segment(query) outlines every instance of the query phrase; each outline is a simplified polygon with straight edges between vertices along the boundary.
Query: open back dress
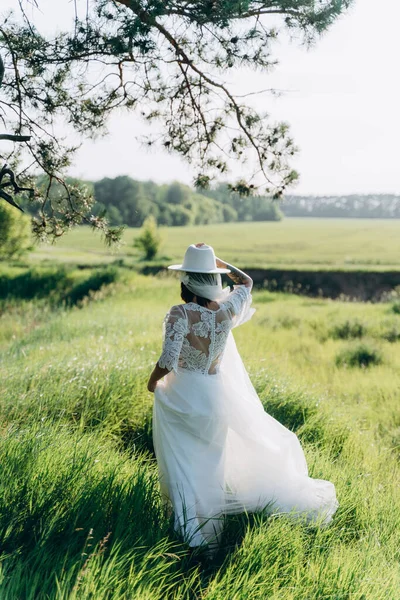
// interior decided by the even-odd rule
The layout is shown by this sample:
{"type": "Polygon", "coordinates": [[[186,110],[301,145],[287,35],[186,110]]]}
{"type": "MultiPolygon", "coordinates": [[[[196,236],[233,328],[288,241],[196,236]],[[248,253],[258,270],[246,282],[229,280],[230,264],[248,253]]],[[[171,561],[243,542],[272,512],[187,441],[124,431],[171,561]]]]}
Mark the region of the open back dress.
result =
{"type": "Polygon", "coordinates": [[[171,307],[165,318],[163,348],[158,365],[171,371],[156,385],[153,409],[153,437],[162,495],[172,505],[176,529],[190,546],[215,543],[222,528],[224,514],[266,510],[272,513],[289,513],[293,516],[324,524],[329,522],[338,506],[334,485],[329,481],[309,478],[305,457],[297,436],[265,412],[238,353],[231,330],[251,318],[254,311],[251,307],[251,289],[240,284],[218,301],[219,310],[212,310],[192,302],[171,307]]]}

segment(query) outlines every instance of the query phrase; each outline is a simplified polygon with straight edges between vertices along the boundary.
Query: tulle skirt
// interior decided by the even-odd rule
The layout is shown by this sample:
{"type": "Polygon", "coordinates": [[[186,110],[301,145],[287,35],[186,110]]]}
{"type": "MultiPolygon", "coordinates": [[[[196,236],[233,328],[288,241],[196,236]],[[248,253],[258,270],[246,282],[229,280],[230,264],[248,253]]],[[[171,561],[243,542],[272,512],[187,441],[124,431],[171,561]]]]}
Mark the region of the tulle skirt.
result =
{"type": "Polygon", "coordinates": [[[231,513],[266,511],[273,513],[285,513],[321,524],[329,523],[338,506],[334,485],[329,481],[309,478],[305,457],[297,436],[264,411],[238,353],[231,333],[220,370],[217,375],[206,375],[181,369],[170,373],[156,386],[153,410],[153,438],[162,496],[172,505],[176,529],[190,546],[217,543],[222,528],[224,515],[231,513]]]}

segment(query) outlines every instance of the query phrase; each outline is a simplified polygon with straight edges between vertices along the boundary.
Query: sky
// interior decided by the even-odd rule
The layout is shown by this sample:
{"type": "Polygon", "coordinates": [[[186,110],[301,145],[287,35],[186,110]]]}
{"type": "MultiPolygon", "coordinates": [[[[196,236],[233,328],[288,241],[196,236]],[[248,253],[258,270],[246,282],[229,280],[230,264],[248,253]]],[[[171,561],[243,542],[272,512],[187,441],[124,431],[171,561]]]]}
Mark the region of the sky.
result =
{"type": "MultiPolygon", "coordinates": [[[[400,79],[399,75],[400,39],[397,26],[400,21],[400,0],[356,0],[354,4],[310,50],[297,42],[283,41],[275,45],[275,56],[280,63],[272,73],[264,74],[241,70],[229,75],[229,82],[239,94],[269,88],[284,90],[283,95],[277,98],[264,94],[255,100],[256,105],[269,112],[272,117],[290,123],[293,136],[301,152],[292,164],[300,173],[300,181],[290,192],[300,194],[400,193],[400,79]]],[[[146,132],[146,127],[134,113],[114,115],[109,122],[108,135],[99,141],[84,141],[70,174],[92,180],[126,174],[136,179],[151,179],[159,183],[177,180],[191,184],[194,175],[189,166],[178,157],[166,153],[145,150],[136,138],[146,132]]],[[[42,15],[36,15],[37,23],[49,32],[58,29],[69,16],[73,7],[71,0],[40,0],[42,15]]],[[[0,12],[17,4],[17,0],[1,0],[0,12]]]]}

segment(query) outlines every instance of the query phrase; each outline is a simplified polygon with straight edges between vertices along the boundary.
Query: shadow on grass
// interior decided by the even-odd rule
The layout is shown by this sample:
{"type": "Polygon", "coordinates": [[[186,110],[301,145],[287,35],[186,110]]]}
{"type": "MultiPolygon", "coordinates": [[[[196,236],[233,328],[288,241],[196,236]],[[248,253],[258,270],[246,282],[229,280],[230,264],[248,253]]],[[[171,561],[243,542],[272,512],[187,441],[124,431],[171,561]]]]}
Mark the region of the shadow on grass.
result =
{"type": "Polygon", "coordinates": [[[118,280],[119,276],[118,268],[109,267],[93,269],[91,274],[84,278],[77,278],[73,271],[63,266],[44,268],[31,267],[19,275],[0,274],[0,301],[45,299],[52,305],[66,305],[67,307],[79,305],[85,298],[118,280]]]}
{"type": "Polygon", "coordinates": [[[128,423],[121,423],[120,434],[120,438],[121,448],[123,452],[127,452],[131,457],[138,453],[144,452],[148,453],[155,458],[155,454],[152,433],[152,412],[150,411],[145,414],[143,421],[135,425],[128,423]]]}
{"type": "Polygon", "coordinates": [[[132,564],[146,583],[146,569],[152,566],[175,580],[179,574],[187,576],[187,570],[193,567],[188,551],[174,539],[172,524],[161,503],[153,461],[146,456],[137,454],[134,460],[114,453],[106,440],[98,440],[96,436],[73,432],[60,424],[58,431],[54,432],[55,425],[35,426],[30,430],[12,430],[2,441],[0,452],[2,475],[0,483],[0,533],[2,544],[0,559],[1,567],[0,598],[48,599],[57,597],[58,582],[62,581],[65,599],[79,581],[89,576],[95,564],[100,571],[117,560],[120,582],[132,576],[132,564]]]}

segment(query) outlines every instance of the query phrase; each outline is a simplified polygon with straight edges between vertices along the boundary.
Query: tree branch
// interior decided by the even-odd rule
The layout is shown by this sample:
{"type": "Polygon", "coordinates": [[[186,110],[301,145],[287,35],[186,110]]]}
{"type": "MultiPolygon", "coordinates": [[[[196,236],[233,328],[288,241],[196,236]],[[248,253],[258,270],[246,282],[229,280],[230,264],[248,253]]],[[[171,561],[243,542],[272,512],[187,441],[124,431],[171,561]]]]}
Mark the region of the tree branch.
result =
{"type": "Polygon", "coordinates": [[[32,136],[26,135],[22,135],[4,134],[0,134],[0,140],[6,140],[16,142],[25,142],[30,140],[32,136]]]}
{"type": "Polygon", "coordinates": [[[0,54],[0,88],[3,80],[5,70],[4,65],[4,63],[1,56],[0,54]]]}
{"type": "Polygon", "coordinates": [[[222,90],[231,103],[237,118],[238,125],[245,135],[256,152],[261,171],[268,182],[273,185],[264,168],[264,161],[261,154],[260,149],[248,127],[244,124],[240,107],[231,93],[224,85],[213,80],[196,66],[183,49],[178,42],[166,28],[155,19],[156,18],[142,8],[140,4],[135,0],[113,0],[113,1],[126,6],[131,10],[146,24],[157,29],[161,33],[174,49],[177,55],[181,57],[182,62],[186,63],[191,69],[213,87],[222,90]]]}

